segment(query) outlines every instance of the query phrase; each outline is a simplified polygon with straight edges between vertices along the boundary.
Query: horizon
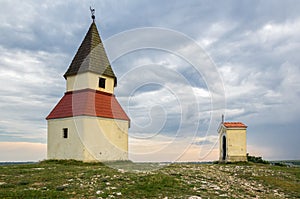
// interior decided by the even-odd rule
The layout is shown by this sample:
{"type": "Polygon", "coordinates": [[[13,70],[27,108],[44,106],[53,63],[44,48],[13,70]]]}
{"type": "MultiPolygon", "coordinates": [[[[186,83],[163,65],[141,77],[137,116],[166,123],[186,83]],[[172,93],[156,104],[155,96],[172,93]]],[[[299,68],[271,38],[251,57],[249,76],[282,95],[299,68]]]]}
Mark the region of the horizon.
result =
{"type": "MultiPolygon", "coordinates": [[[[219,160],[211,161],[186,161],[168,162],[134,162],[130,160],[127,160],[123,162],[125,162],[129,161],[135,164],[144,163],[153,163],[168,164],[185,163],[189,164],[189,163],[193,164],[194,163],[199,164],[197,163],[204,164],[215,164],[213,163],[219,160]]],[[[0,161],[0,165],[3,164],[31,164],[38,163],[49,160],[49,159],[44,159],[45,160],[31,161],[11,161],[7,162],[3,161],[0,161]]],[[[283,160],[285,159],[279,160],[270,160],[262,159],[271,163],[274,162],[286,162],[288,163],[290,161],[300,161],[300,159],[290,160],[283,160]]],[[[104,163],[105,165],[105,160],[104,162],[98,161],[100,162],[82,162],[85,163],[92,163],[90,164],[97,163],[104,163]]],[[[58,160],[61,161],[68,161],[72,159],[67,159],[65,160],[58,160]]],[[[236,164],[234,163],[228,163],[231,164],[236,164]]],[[[229,164],[227,163],[222,163],[225,164],[229,164]]],[[[54,160],[52,159],[50,159],[50,160],[54,160]]],[[[74,160],[77,161],[79,160],[74,160]]],[[[78,161],[81,162],[83,161],[78,161]]],[[[239,163],[238,161],[237,164],[239,163]]],[[[112,162],[114,162],[113,160],[112,162]]],[[[116,162],[118,162],[117,160],[116,162]]]]}

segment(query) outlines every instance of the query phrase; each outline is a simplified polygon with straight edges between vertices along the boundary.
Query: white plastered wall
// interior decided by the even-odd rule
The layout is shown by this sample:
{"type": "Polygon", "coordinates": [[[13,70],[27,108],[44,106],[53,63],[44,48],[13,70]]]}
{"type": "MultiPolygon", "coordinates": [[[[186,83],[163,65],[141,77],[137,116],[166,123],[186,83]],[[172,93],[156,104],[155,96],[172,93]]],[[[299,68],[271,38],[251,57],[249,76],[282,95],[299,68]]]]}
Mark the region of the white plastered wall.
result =
{"type": "Polygon", "coordinates": [[[247,153],[246,132],[246,128],[224,128],[222,125],[220,129],[219,127],[219,160],[222,161],[223,149],[222,145],[223,140],[222,139],[225,134],[226,137],[226,160],[224,160],[229,162],[242,161],[247,161],[246,153],[247,153]]]}
{"type": "Polygon", "coordinates": [[[246,129],[238,129],[235,128],[231,129],[227,129],[226,134],[227,134],[227,138],[228,156],[231,157],[246,157],[247,150],[246,149],[246,129]]]}
{"type": "Polygon", "coordinates": [[[106,118],[83,116],[78,116],[78,117],[48,120],[48,159],[75,159],[89,162],[92,161],[103,161],[128,160],[128,128],[129,122],[124,120],[118,120],[106,118]],[[63,128],[68,128],[68,138],[63,138],[63,128]]]}
{"type": "Polygon", "coordinates": [[[72,91],[84,89],[89,88],[95,90],[107,92],[113,94],[114,92],[114,78],[90,72],[87,72],[83,73],[67,77],[66,85],[67,91],[72,91]],[[106,79],[105,85],[105,89],[99,87],[99,78],[101,77],[106,79]]]}

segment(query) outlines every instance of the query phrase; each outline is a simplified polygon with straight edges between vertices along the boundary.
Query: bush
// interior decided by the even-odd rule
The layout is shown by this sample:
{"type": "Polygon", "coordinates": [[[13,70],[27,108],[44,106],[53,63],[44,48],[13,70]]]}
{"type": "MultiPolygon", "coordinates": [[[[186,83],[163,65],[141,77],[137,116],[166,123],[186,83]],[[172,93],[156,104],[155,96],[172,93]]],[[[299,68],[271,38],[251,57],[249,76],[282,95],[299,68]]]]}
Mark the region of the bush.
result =
{"type": "Polygon", "coordinates": [[[261,157],[250,156],[247,152],[247,158],[248,162],[259,163],[265,164],[269,164],[269,162],[265,160],[261,159],[263,158],[261,157]]]}
{"type": "Polygon", "coordinates": [[[281,162],[276,162],[274,163],[273,164],[273,165],[278,166],[285,166],[283,167],[287,166],[287,165],[281,162]]]}

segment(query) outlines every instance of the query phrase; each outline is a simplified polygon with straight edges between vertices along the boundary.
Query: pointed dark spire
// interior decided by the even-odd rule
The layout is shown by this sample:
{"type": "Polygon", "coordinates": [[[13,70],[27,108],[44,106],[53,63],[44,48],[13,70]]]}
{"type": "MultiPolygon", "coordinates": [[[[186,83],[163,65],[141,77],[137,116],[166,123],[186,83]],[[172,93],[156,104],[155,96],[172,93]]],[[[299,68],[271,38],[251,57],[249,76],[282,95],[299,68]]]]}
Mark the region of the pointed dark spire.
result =
{"type": "Polygon", "coordinates": [[[79,48],[70,65],[64,76],[66,79],[68,76],[75,75],[80,73],[89,72],[93,72],[98,74],[107,76],[111,77],[115,79],[115,87],[117,83],[116,77],[112,69],[108,59],[102,42],[97,29],[94,19],[86,35],[79,48]]]}

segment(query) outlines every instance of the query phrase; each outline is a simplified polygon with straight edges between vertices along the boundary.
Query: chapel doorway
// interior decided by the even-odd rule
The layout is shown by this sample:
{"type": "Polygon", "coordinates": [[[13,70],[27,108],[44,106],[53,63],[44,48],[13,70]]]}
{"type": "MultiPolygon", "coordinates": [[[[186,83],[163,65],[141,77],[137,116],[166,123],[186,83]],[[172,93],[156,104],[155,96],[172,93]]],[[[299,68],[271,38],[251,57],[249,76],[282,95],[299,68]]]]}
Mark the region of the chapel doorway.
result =
{"type": "Polygon", "coordinates": [[[227,154],[226,147],[226,136],[223,136],[222,139],[222,160],[225,161],[226,157],[226,152],[227,154]]]}

